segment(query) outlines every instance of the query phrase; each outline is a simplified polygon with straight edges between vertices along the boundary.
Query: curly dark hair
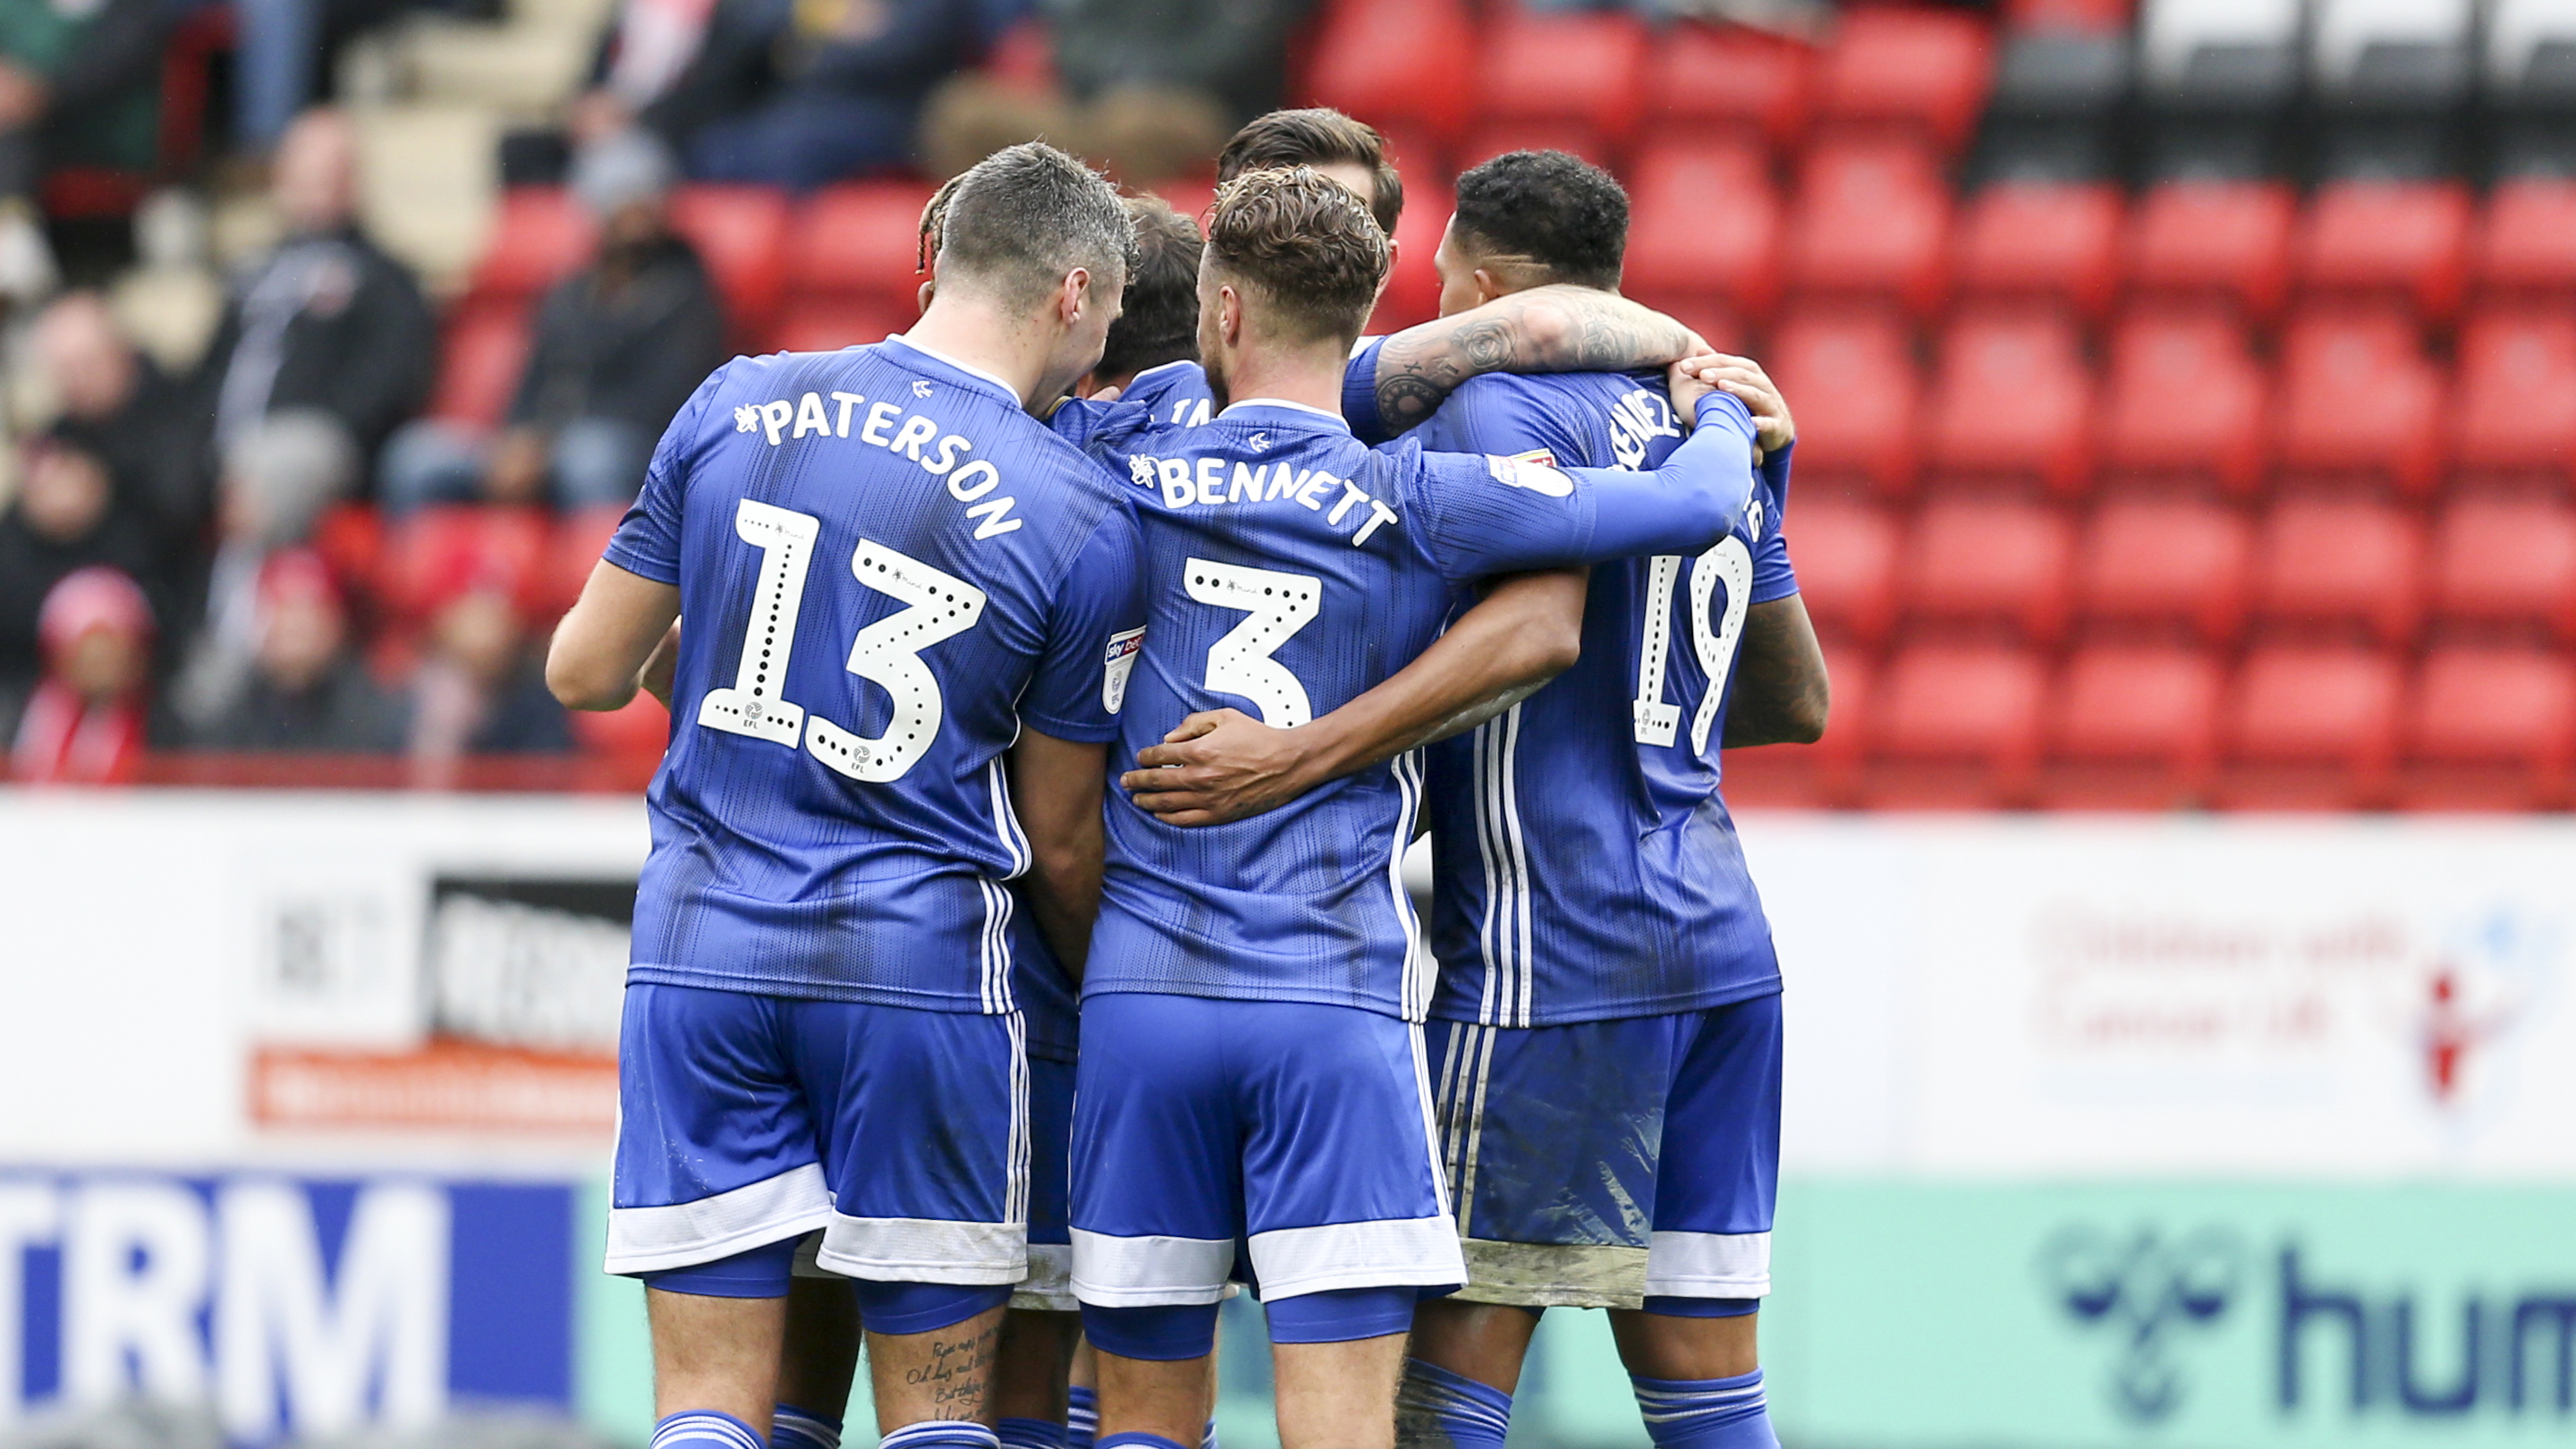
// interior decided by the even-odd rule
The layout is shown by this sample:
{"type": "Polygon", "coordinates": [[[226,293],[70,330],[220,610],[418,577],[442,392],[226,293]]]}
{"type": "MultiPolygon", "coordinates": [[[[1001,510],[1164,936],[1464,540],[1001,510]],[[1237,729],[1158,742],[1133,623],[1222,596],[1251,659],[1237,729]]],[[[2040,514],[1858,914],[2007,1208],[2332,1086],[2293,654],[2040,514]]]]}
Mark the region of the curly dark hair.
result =
{"type": "Polygon", "coordinates": [[[1207,266],[1258,291],[1286,341],[1309,342],[1331,337],[1355,340],[1365,325],[1392,259],[1388,236],[1352,191],[1308,166],[1248,171],[1218,188],[1206,240],[1207,266]]]}
{"type": "Polygon", "coordinates": [[[1496,262],[1542,268],[1550,280],[1614,290],[1619,284],[1630,216],[1628,195],[1611,174],[1563,151],[1521,151],[1500,155],[1467,171],[1458,180],[1452,236],[1471,253],[1496,262]]]}
{"type": "Polygon", "coordinates": [[[1374,178],[1369,208],[1381,229],[1392,237],[1404,206],[1403,180],[1387,156],[1383,136],[1373,127],[1333,109],[1318,107],[1272,111],[1244,125],[1229,141],[1218,157],[1218,180],[1223,184],[1251,170],[1350,163],[1368,169],[1374,178]]]}
{"type": "Polygon", "coordinates": [[[1127,197],[1124,203],[1137,238],[1138,260],[1127,281],[1121,317],[1109,328],[1104,355],[1093,373],[1103,380],[1123,379],[1169,362],[1197,359],[1197,278],[1204,241],[1197,224],[1155,195],[1127,197]]]}

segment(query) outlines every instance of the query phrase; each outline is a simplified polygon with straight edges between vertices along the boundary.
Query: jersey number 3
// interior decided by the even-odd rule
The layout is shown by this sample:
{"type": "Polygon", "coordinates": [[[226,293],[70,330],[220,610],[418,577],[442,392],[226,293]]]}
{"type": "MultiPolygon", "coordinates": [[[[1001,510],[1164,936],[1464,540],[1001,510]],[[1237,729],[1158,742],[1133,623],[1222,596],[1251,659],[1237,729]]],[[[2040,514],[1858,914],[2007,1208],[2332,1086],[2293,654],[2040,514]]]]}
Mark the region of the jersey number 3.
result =
{"type": "Polygon", "coordinates": [[[745,498],[738,503],[735,532],[763,553],[735,685],[707,692],[697,718],[703,727],[770,741],[794,749],[800,744],[819,762],[854,780],[881,784],[901,778],[930,748],[944,716],[941,689],[920,652],[975,626],[988,600],[982,590],[869,539],[859,542],[850,566],[858,581],[909,606],[860,630],[850,650],[847,671],[884,688],[893,701],[893,714],[883,734],[865,738],[784,698],[780,691],[793,647],[796,624],[821,521],[811,516],[745,498]]]}
{"type": "Polygon", "coordinates": [[[1209,646],[1205,687],[1253,701],[1267,725],[1288,729],[1311,721],[1312,705],[1303,683],[1273,657],[1275,651],[1320,612],[1321,581],[1315,577],[1189,558],[1185,563],[1185,588],[1192,600],[1250,615],[1209,646]]]}
{"type": "MultiPolygon", "coordinates": [[[[1691,562],[1690,609],[1694,653],[1709,684],[1692,721],[1693,753],[1705,754],[1747,612],[1753,568],[1749,549],[1740,538],[1730,536],[1691,562]],[[1726,585],[1725,614],[1713,629],[1708,614],[1717,584],[1726,585]]],[[[1637,693],[1633,706],[1634,740],[1642,745],[1671,746],[1676,742],[1681,708],[1664,700],[1672,621],[1672,604],[1683,557],[1669,554],[1651,559],[1637,693]]]]}

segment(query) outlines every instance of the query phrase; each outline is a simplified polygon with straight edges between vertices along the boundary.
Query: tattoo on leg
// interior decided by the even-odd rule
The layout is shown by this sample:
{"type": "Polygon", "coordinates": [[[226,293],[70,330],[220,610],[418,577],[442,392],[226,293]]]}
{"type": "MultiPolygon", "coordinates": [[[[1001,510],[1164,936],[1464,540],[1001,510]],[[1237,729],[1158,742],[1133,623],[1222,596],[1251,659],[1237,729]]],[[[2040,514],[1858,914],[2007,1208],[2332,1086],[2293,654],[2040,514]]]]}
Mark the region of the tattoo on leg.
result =
{"type": "Polygon", "coordinates": [[[934,1336],[928,1341],[929,1363],[906,1370],[903,1377],[908,1386],[928,1388],[939,1419],[972,1420],[980,1416],[984,1403],[990,1366],[998,1336],[998,1325],[989,1325],[976,1335],[952,1340],[934,1336]]]}

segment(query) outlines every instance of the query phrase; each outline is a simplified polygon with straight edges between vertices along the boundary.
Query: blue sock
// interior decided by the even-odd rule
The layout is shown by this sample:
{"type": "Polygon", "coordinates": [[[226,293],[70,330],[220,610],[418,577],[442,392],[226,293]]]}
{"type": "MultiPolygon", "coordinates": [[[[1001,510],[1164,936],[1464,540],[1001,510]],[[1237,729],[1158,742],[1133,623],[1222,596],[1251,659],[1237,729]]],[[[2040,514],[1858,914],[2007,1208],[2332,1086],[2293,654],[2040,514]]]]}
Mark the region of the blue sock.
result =
{"type": "Polygon", "coordinates": [[[1741,1376],[1706,1380],[1662,1380],[1633,1375],[1631,1379],[1649,1437],[1658,1449],[1779,1449],[1768,1414],[1761,1369],[1741,1376]]]}
{"type": "Polygon", "coordinates": [[[1067,1449],[1095,1449],[1098,1421],[1096,1389],[1085,1385],[1071,1385],[1068,1391],[1068,1409],[1065,1442],[1067,1449]]]}
{"type": "Polygon", "coordinates": [[[658,1421],[649,1449],[766,1449],[761,1439],[746,1423],[720,1412],[699,1410],[676,1413],[658,1421]]]}
{"type": "Polygon", "coordinates": [[[1122,1432],[1098,1441],[1098,1449],[1183,1449],[1180,1445],[1162,1436],[1143,1432],[1122,1432]]]}
{"type": "Polygon", "coordinates": [[[1502,1449],[1508,1432],[1512,1395],[1419,1358],[1407,1358],[1396,1401],[1398,1441],[1412,1449],[1502,1449]]]}
{"type": "Polygon", "coordinates": [[[841,1419],[827,1418],[784,1404],[775,1407],[771,1435],[771,1449],[840,1449],[841,1419]]]}
{"type": "Polygon", "coordinates": [[[1067,1442],[1065,1427],[1048,1420],[1014,1417],[999,1419],[996,1433],[1002,1449],[1063,1449],[1067,1442]]]}
{"type": "Polygon", "coordinates": [[[880,1449],[999,1449],[999,1441],[994,1430],[973,1422],[932,1420],[906,1425],[880,1439],[880,1449]]]}

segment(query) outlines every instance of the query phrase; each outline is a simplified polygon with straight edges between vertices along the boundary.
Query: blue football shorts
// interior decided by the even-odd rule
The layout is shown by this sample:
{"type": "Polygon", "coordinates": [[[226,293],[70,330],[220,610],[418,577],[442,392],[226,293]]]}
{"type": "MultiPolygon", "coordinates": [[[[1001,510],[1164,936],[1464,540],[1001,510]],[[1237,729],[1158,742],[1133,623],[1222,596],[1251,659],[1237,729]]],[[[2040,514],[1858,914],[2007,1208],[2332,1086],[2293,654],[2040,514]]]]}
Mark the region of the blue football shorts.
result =
{"type": "Polygon", "coordinates": [[[706,1264],[822,1229],[816,1262],[835,1274],[871,1281],[991,1286],[1017,1284],[1026,1276],[1031,1182],[1028,1061],[1020,1015],[956,1013],[639,983],[626,989],[620,1047],[620,1111],[606,1267],[610,1273],[640,1276],[706,1264]]]}
{"type": "Polygon", "coordinates": [[[1421,1029],[1394,1017],[1351,1007],[1120,992],[1085,999],[1073,1131],[1073,1290],[1080,1303],[1104,1309],[1215,1303],[1232,1277],[1246,1278],[1269,1301],[1334,1290],[1404,1286],[1451,1287],[1466,1277],[1434,1157],[1421,1029]]]}
{"type": "Polygon", "coordinates": [[[1442,1159],[1471,1278],[1463,1300],[1528,1306],[1639,1307],[1645,1298],[1749,1300],[1767,1296],[1778,1157],[1782,1055],[1780,997],[1778,993],[1687,1013],[1527,1028],[1501,1028],[1435,1019],[1427,1027],[1442,1159]]]}

